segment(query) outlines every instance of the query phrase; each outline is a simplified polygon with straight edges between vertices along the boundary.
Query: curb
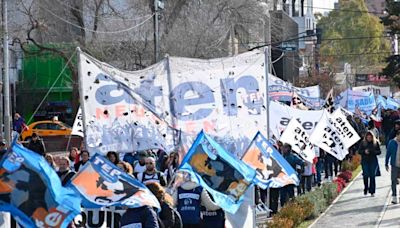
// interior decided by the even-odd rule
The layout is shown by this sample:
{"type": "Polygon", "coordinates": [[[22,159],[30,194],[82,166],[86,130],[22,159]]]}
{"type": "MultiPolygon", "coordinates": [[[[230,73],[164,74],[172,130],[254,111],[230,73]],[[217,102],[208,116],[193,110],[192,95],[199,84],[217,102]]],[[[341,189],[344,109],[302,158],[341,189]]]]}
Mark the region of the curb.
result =
{"type": "Polygon", "coordinates": [[[330,209],[341,197],[353,184],[357,178],[359,178],[360,175],[362,175],[362,171],[360,171],[358,175],[354,178],[353,177],[353,181],[348,184],[344,189],[335,199],[328,207],[314,222],[308,226],[310,228],[314,226],[320,219],[322,217],[327,213],[330,209]]]}
{"type": "Polygon", "coordinates": [[[376,228],[378,228],[380,225],[383,219],[390,202],[391,196],[391,190],[388,191],[388,192],[386,201],[384,206],[381,212],[375,225],[376,228]]]}

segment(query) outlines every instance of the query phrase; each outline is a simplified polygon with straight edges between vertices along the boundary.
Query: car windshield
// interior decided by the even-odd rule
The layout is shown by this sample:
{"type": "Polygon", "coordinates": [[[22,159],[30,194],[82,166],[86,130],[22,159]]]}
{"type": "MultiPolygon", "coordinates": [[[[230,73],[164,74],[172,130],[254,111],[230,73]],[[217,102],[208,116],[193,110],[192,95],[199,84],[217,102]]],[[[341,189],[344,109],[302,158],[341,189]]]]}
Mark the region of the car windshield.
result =
{"type": "Polygon", "coordinates": [[[66,128],[72,128],[67,124],[62,122],[58,122],[61,123],[59,124],[65,127],[66,128]]]}

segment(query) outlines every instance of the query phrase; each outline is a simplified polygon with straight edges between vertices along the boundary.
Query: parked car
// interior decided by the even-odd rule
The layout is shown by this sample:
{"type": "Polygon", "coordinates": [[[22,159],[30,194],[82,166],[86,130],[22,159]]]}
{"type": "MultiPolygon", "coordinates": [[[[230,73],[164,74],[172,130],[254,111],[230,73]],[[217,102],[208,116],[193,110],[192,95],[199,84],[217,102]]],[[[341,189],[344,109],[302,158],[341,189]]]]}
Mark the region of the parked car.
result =
{"type": "Polygon", "coordinates": [[[66,137],[70,135],[72,131],[72,128],[66,124],[60,121],[46,120],[42,121],[40,121],[34,122],[28,126],[29,128],[28,130],[24,131],[21,135],[22,140],[25,141],[30,139],[32,134],[35,133],[40,137],[42,138],[46,138],[56,136],[66,136],[66,137]]]}

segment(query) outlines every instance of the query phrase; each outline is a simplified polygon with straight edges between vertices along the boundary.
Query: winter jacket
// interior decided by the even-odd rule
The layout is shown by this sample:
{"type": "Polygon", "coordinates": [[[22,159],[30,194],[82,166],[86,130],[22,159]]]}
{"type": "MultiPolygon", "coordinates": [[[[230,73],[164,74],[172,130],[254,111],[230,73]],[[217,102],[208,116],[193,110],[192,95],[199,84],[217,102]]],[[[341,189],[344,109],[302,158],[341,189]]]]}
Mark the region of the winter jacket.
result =
{"type": "MultiPolygon", "coordinates": [[[[208,210],[212,210],[212,211],[220,209],[220,207],[214,203],[211,199],[209,195],[205,189],[203,189],[203,190],[201,193],[201,205],[202,205],[208,210]]],[[[193,189],[199,186],[197,183],[191,182],[184,182],[180,187],[186,190],[193,189]]],[[[177,205],[178,201],[178,191],[174,191],[173,195],[172,196],[174,201],[174,205],[177,205]]]]}
{"type": "Polygon", "coordinates": [[[158,220],[157,218],[157,214],[152,207],[148,206],[141,206],[143,207],[135,208],[130,208],[126,210],[126,211],[122,216],[120,222],[120,227],[123,228],[135,227],[150,228],[159,228],[158,220]]]}
{"type": "Polygon", "coordinates": [[[397,147],[399,146],[396,140],[395,139],[391,139],[388,144],[387,149],[385,160],[385,166],[388,166],[390,160],[390,165],[393,166],[397,165],[396,164],[397,151],[397,147]]]}
{"type": "Polygon", "coordinates": [[[358,151],[361,156],[363,161],[372,161],[376,159],[376,156],[381,154],[380,145],[377,143],[362,141],[360,144],[358,151]],[[367,155],[365,152],[367,149],[369,152],[367,155]]]}
{"type": "Polygon", "coordinates": [[[57,175],[59,176],[62,183],[62,186],[65,186],[68,182],[75,174],[76,173],[70,170],[68,170],[61,172],[62,171],[57,171],[57,175]]]}
{"type": "Polygon", "coordinates": [[[28,145],[28,149],[39,154],[40,155],[44,156],[45,152],[45,147],[43,141],[40,139],[35,140],[37,141],[31,140],[28,145]]]}

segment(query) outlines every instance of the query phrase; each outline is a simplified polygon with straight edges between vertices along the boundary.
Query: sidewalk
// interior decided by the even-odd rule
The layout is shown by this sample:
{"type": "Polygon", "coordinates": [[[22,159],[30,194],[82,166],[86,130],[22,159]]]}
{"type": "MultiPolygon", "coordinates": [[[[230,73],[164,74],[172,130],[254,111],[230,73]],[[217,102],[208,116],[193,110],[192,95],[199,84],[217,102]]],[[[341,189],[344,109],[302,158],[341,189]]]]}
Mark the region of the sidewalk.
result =
{"type": "Polygon", "coordinates": [[[382,228],[391,227],[395,228],[396,227],[400,227],[400,204],[395,205],[391,203],[391,192],[389,192],[384,209],[382,212],[380,220],[378,222],[377,227],[382,228]]]}
{"type": "Polygon", "coordinates": [[[385,171],[384,164],[384,157],[386,152],[383,150],[381,155],[379,157],[379,163],[382,176],[376,178],[376,185],[377,187],[375,197],[371,197],[370,195],[364,196],[363,191],[364,187],[362,175],[360,175],[352,182],[348,186],[344,191],[328,209],[325,213],[318,218],[315,223],[309,226],[315,228],[338,227],[376,227],[381,219],[384,218],[381,223],[382,225],[387,224],[391,227],[395,227],[400,224],[400,213],[398,213],[399,206],[391,206],[387,207],[387,213],[383,214],[385,211],[388,194],[391,194],[390,185],[390,173],[385,171]]]}

